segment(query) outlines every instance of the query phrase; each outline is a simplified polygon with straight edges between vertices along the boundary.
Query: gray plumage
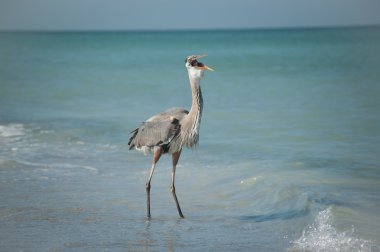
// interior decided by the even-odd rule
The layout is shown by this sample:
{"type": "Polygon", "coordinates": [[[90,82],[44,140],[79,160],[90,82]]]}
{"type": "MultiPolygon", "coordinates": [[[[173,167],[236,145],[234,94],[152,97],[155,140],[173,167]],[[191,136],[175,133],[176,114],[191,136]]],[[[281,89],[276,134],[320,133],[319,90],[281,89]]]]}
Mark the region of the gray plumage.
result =
{"type": "Polygon", "coordinates": [[[158,114],[150,118],[144,122],[137,128],[131,132],[132,135],[130,139],[128,144],[130,149],[136,148],[136,149],[144,151],[146,153],[153,150],[155,146],[160,146],[164,149],[164,153],[169,152],[172,141],[176,139],[179,135],[181,131],[181,126],[180,122],[189,112],[182,108],[173,108],[158,114]]]}
{"type": "Polygon", "coordinates": [[[147,198],[147,215],[150,219],[150,195],[151,181],[155,167],[162,154],[168,153],[172,154],[173,167],[171,181],[171,189],[180,217],[184,217],[180,208],[175,191],[174,183],[176,167],[178,161],[183,147],[187,147],[192,148],[197,145],[199,138],[199,129],[201,120],[203,105],[203,100],[200,85],[200,81],[203,76],[204,70],[214,71],[202,63],[198,62],[198,59],[207,55],[194,55],[186,58],[186,67],[188,71],[189,78],[192,95],[192,103],[190,111],[180,108],[173,108],[153,116],[145,121],[137,128],[131,132],[131,136],[128,143],[130,149],[134,148],[142,151],[146,154],[153,151],[153,162],[146,186],[147,198]]]}

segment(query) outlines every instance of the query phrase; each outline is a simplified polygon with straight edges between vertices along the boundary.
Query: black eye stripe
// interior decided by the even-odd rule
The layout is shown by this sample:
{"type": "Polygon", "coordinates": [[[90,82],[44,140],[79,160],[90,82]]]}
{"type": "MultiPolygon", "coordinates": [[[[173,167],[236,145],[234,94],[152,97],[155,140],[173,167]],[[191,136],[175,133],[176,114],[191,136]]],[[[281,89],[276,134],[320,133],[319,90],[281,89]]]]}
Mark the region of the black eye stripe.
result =
{"type": "Polygon", "coordinates": [[[198,60],[194,57],[189,57],[185,59],[186,64],[187,62],[193,67],[203,67],[204,65],[203,63],[196,61],[198,60]]]}

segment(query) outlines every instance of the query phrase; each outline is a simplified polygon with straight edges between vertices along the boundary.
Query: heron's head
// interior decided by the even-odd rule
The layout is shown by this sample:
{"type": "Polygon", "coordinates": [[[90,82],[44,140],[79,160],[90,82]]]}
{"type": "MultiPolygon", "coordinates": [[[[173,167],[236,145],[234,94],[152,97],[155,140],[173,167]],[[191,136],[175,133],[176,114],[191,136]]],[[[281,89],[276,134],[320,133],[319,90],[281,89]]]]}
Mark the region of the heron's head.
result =
{"type": "Polygon", "coordinates": [[[213,69],[198,61],[200,58],[207,56],[208,55],[190,55],[192,56],[188,56],[185,61],[186,67],[188,70],[189,74],[191,77],[199,79],[203,77],[203,74],[204,70],[214,71],[213,69]]]}

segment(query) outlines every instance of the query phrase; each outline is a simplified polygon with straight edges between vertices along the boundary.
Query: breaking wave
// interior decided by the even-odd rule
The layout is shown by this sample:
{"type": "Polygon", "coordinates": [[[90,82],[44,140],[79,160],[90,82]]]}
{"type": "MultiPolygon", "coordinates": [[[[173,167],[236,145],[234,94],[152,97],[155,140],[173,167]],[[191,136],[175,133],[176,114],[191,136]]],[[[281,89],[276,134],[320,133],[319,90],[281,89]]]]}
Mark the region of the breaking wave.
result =
{"type": "Polygon", "coordinates": [[[350,230],[339,233],[333,225],[333,220],[332,207],[330,207],[318,213],[313,223],[305,229],[303,231],[301,237],[292,242],[292,247],[287,250],[290,251],[327,251],[325,252],[334,251],[378,251],[378,247],[370,241],[359,238],[355,235],[354,227],[350,230]]]}

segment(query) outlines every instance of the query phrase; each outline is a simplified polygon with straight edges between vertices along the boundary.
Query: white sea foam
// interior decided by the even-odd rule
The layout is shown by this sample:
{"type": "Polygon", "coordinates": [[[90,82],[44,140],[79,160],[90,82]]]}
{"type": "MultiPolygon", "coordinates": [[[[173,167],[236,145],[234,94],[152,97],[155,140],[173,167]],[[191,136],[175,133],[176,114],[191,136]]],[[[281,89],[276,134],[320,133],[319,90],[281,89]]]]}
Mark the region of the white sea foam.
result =
{"type": "Polygon", "coordinates": [[[98,172],[98,169],[92,166],[67,163],[44,163],[32,162],[21,160],[14,160],[8,161],[0,158],[0,164],[8,162],[15,162],[15,163],[27,166],[34,167],[38,167],[40,171],[47,171],[51,168],[58,169],[75,169],[81,169],[93,172],[98,172]]]}
{"type": "Polygon", "coordinates": [[[333,221],[332,208],[330,207],[318,213],[313,223],[303,231],[301,237],[294,241],[292,247],[287,251],[324,251],[328,252],[331,251],[372,251],[372,242],[359,238],[355,236],[354,227],[350,230],[343,232],[338,232],[333,225],[333,221]]]}
{"type": "Polygon", "coordinates": [[[51,167],[60,168],[67,168],[74,169],[78,168],[88,170],[93,172],[97,172],[99,170],[96,168],[91,166],[81,165],[71,164],[67,163],[63,163],[61,164],[54,164],[50,165],[51,167]]]}
{"type": "Polygon", "coordinates": [[[9,124],[5,125],[0,125],[0,137],[11,137],[25,135],[25,130],[23,125],[21,124],[9,124]]]}

